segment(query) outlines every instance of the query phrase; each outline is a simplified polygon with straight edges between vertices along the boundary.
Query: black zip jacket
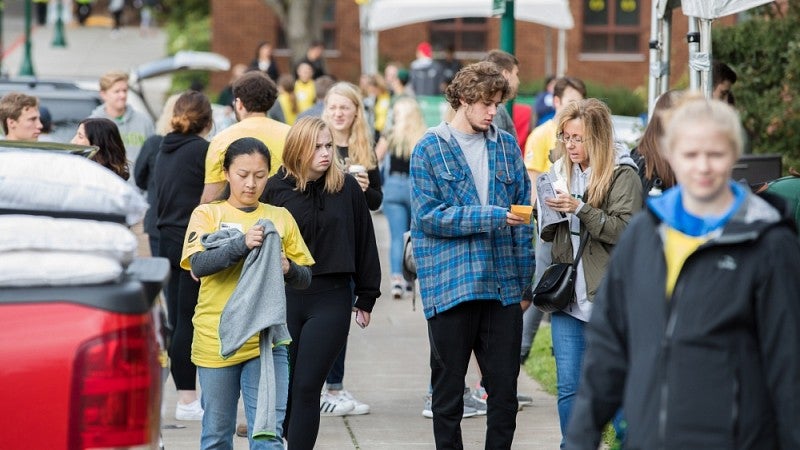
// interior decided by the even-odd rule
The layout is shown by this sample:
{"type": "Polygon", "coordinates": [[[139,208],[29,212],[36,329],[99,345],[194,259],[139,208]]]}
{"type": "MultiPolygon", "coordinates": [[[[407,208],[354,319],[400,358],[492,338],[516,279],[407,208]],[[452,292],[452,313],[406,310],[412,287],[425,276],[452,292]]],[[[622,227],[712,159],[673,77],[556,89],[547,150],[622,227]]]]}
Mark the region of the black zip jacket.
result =
{"type": "Polygon", "coordinates": [[[685,261],[669,301],[665,291],[666,266],[662,239],[664,226],[651,211],[636,216],[615,248],[607,275],[596,296],[593,314],[586,330],[587,347],[579,389],[568,430],[566,449],[597,449],[601,430],[621,404],[628,425],[625,449],[800,449],[800,244],[792,227],[766,201],[750,193],[720,234],[703,244],[685,261]]]}
{"type": "Polygon", "coordinates": [[[346,176],[342,191],[332,194],[324,192],[324,180],[310,181],[304,190],[295,190],[296,178],[287,175],[285,168],[281,167],[276,174],[269,178],[260,201],[287,208],[294,218],[315,261],[312,267],[312,290],[315,284],[315,278],[328,275],[346,275],[352,277],[355,287],[354,292],[357,297],[355,306],[364,311],[371,312],[376,300],[380,295],[381,269],[372,220],[364,195],[357,181],[352,176],[346,176]]]}

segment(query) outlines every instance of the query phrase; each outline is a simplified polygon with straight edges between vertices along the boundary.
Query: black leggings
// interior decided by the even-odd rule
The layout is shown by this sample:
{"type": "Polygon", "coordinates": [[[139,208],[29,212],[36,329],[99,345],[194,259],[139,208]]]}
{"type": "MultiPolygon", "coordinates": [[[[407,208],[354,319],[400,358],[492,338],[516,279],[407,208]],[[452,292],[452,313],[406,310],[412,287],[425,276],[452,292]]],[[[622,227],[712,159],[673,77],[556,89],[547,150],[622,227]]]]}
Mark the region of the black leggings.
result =
{"type": "Polygon", "coordinates": [[[196,367],[191,361],[191,349],[193,337],[193,327],[192,320],[198,297],[200,283],[191,278],[190,272],[183,269],[179,266],[183,242],[172,239],[162,232],[159,241],[159,256],[168,258],[171,266],[171,275],[164,292],[166,299],[169,322],[172,331],[170,345],[168,349],[170,360],[170,370],[177,390],[196,390],[196,367]]]}
{"type": "Polygon", "coordinates": [[[289,398],[286,421],[284,425],[289,446],[293,450],[313,449],[318,435],[320,419],[319,410],[320,393],[327,374],[347,339],[352,308],[352,294],[349,277],[338,277],[334,280],[324,277],[313,279],[312,286],[306,291],[296,291],[287,288],[287,324],[293,341],[289,347],[290,371],[289,398]]]}

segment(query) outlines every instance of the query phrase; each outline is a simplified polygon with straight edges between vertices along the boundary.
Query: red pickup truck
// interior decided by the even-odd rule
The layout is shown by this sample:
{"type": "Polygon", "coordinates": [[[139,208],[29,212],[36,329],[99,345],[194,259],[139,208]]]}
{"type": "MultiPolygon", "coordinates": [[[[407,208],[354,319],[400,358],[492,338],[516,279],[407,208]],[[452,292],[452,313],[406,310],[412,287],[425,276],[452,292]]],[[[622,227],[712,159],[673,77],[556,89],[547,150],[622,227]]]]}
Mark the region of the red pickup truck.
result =
{"type": "MultiPolygon", "coordinates": [[[[169,262],[163,258],[135,258],[119,276],[110,281],[88,284],[58,285],[46,284],[19,286],[8,284],[0,289],[0,435],[0,449],[46,449],[50,450],[117,449],[157,449],[160,444],[160,408],[162,391],[158,309],[155,300],[169,274],[169,262]]],[[[32,215],[92,219],[92,215],[69,212],[24,211],[25,217],[32,215]]],[[[30,258],[32,266],[42,261],[46,252],[30,258]]],[[[21,213],[0,208],[1,215],[21,213]]],[[[116,217],[116,221],[124,223],[125,217],[116,217]]],[[[8,257],[0,251],[0,258],[8,257]]]]}
{"type": "Polygon", "coordinates": [[[136,259],[120,282],[100,285],[60,287],[6,288],[0,290],[0,399],[3,416],[0,426],[0,449],[31,449],[158,448],[160,423],[161,379],[160,349],[156,337],[153,309],[154,300],[170,270],[167,260],[162,258],[136,259]]]}

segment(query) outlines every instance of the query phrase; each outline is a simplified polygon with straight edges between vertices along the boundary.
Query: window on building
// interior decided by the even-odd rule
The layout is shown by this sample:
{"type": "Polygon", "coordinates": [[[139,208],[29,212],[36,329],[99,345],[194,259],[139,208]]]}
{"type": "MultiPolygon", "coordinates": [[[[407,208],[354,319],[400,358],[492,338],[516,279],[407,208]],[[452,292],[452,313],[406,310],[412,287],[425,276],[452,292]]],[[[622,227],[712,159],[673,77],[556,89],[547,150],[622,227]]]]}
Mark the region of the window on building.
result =
{"type": "MultiPolygon", "coordinates": [[[[321,23],[322,31],[322,39],[326,50],[333,50],[337,49],[336,30],[336,25],[335,21],[336,15],[336,4],[335,0],[325,0],[321,23]]],[[[283,26],[279,25],[277,41],[277,49],[287,49],[289,48],[283,26]]]]}
{"type": "Polygon", "coordinates": [[[640,43],[642,29],[641,24],[641,0],[586,0],[584,4],[583,36],[582,51],[586,53],[627,54],[641,52],[640,43]]]}
{"type": "Polygon", "coordinates": [[[487,18],[454,18],[448,19],[435,20],[429,23],[429,38],[431,43],[435,49],[446,49],[452,46],[456,52],[481,52],[486,51],[488,39],[488,22],[487,18]]]}

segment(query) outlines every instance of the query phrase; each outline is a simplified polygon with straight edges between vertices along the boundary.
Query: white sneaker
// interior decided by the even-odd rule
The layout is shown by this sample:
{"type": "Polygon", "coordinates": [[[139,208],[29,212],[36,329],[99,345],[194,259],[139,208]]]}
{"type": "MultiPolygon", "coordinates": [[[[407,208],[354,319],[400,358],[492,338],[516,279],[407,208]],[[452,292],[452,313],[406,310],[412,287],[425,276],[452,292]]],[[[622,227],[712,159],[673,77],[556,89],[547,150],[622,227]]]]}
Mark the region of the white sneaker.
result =
{"type": "Polygon", "coordinates": [[[395,283],[392,288],[391,291],[393,299],[398,300],[402,299],[402,298],[404,294],[404,290],[400,283],[395,283]]]}
{"type": "Polygon", "coordinates": [[[352,412],[355,408],[355,404],[353,401],[347,400],[338,395],[334,396],[325,391],[320,398],[320,417],[327,417],[342,416],[352,412]]]}
{"type": "Polygon", "coordinates": [[[338,395],[342,399],[353,402],[355,408],[347,415],[362,415],[370,413],[370,406],[355,399],[349,392],[345,390],[341,390],[338,395]]]}
{"type": "Polygon", "coordinates": [[[198,421],[202,420],[204,412],[199,399],[187,404],[181,404],[179,401],[176,406],[175,417],[176,420],[187,421],[198,421]]]}

